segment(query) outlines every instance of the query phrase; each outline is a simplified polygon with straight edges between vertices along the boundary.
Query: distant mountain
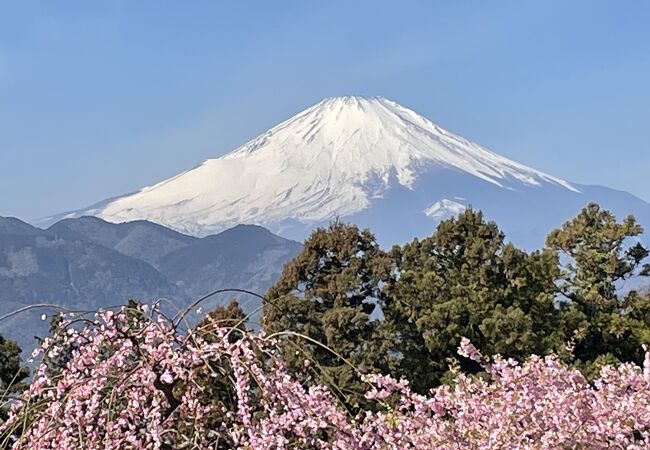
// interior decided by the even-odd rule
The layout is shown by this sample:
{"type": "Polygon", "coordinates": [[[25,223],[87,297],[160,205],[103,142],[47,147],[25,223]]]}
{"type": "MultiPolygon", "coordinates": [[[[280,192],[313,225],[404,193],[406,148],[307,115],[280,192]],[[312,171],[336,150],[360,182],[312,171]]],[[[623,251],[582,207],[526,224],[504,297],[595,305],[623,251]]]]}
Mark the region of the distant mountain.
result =
{"type": "Polygon", "coordinates": [[[123,254],[143,260],[157,267],[161,258],[167,254],[182,248],[194,242],[196,238],[179,233],[154,223],[142,220],[116,224],[110,223],[98,218],[90,216],[86,216],[76,219],[65,219],[53,225],[47,229],[48,233],[68,239],[80,239],[113,249],[123,254]]]}
{"type": "MultiPolygon", "coordinates": [[[[101,307],[124,304],[130,299],[151,302],[163,297],[169,300],[164,305],[174,304],[178,308],[184,308],[194,299],[216,288],[241,288],[263,294],[279,275],[283,265],[299,251],[301,244],[278,237],[261,227],[243,226],[201,239],[187,236],[146,221],[115,224],[92,217],[83,217],[76,219],[66,219],[43,231],[12,218],[0,218],[0,316],[32,304],[47,303],[64,306],[74,310],[94,310],[101,307]]],[[[34,336],[46,336],[49,322],[38,320],[43,311],[39,309],[19,314],[0,323],[0,333],[19,342],[24,349],[31,349],[34,345],[34,336]]],[[[256,310],[260,302],[252,296],[237,295],[248,312],[256,310]]],[[[229,296],[220,296],[202,306],[205,310],[227,300],[229,296]]]]}
{"type": "MultiPolygon", "coordinates": [[[[5,314],[24,306],[39,303],[50,303],[80,310],[91,310],[115,304],[123,304],[129,299],[140,299],[146,301],[165,296],[179,296],[177,290],[169,284],[164,276],[146,262],[127,256],[114,250],[84,241],[56,238],[45,233],[37,235],[0,235],[0,314],[5,314]]],[[[43,310],[18,315],[11,319],[0,323],[0,332],[7,336],[18,340],[23,347],[29,346],[36,334],[43,336],[49,325],[38,320],[43,310]]]]}
{"type": "MultiPolygon", "coordinates": [[[[198,297],[213,290],[225,287],[242,287],[262,295],[279,276],[281,269],[277,262],[287,262],[301,250],[301,244],[281,238],[261,227],[250,225],[239,225],[221,233],[200,239],[185,247],[170,253],[161,259],[160,270],[178,289],[188,293],[193,297],[198,297]]],[[[257,299],[245,296],[243,300],[250,309],[260,305],[257,299]]],[[[203,309],[211,308],[214,302],[208,302],[203,309]]]]}
{"type": "Polygon", "coordinates": [[[385,246],[430,234],[441,219],[452,216],[471,205],[499,223],[514,242],[527,248],[541,246],[546,233],[574,215],[590,201],[597,201],[620,216],[631,212],[650,227],[650,204],[629,194],[601,187],[579,185],[512,161],[444,129],[411,110],[385,98],[337,97],[324,100],[276,126],[225,156],[207,160],[190,170],[134,193],[100,202],[88,208],[64,214],[70,216],[93,215],[115,223],[142,219],[158,223],[187,234],[205,236],[242,223],[255,223],[287,237],[303,239],[311,229],[338,217],[372,229],[385,246]]]}
{"type": "Polygon", "coordinates": [[[39,234],[43,231],[35,227],[14,217],[0,217],[0,234],[27,235],[39,234]]]}

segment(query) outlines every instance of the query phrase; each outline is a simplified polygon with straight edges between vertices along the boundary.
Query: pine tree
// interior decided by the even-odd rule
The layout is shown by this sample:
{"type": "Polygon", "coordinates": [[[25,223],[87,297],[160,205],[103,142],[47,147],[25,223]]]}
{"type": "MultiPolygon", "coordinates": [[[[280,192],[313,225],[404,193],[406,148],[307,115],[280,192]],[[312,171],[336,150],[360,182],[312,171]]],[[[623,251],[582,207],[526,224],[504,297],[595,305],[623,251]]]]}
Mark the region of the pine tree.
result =
{"type": "Polygon", "coordinates": [[[248,317],[235,299],[231,299],[229,303],[225,306],[218,306],[213,310],[209,312],[206,316],[196,327],[197,332],[205,339],[209,341],[216,339],[214,331],[216,327],[231,329],[229,339],[237,339],[241,337],[243,332],[245,332],[248,321],[248,317]]]}
{"type": "Polygon", "coordinates": [[[283,336],[284,357],[291,368],[298,369],[308,365],[319,380],[340,388],[339,394],[346,403],[354,407],[360,400],[361,387],[355,369],[367,372],[373,370],[385,360],[375,337],[378,322],[373,316],[381,302],[380,285],[388,270],[387,260],[370,231],[336,221],[327,227],[316,229],[306,241],[300,254],[285,266],[281,277],[269,291],[264,306],[262,324],[268,334],[279,333],[283,336]]]}
{"type": "MultiPolygon", "coordinates": [[[[228,423],[227,415],[229,411],[237,410],[237,395],[230,376],[232,368],[228,359],[223,357],[218,360],[204,365],[195,372],[193,382],[200,387],[200,397],[203,402],[211,404],[212,408],[211,415],[202,418],[215,429],[222,427],[224,423],[228,423]]],[[[216,327],[227,329],[227,339],[231,342],[241,339],[246,331],[248,317],[244,312],[236,300],[232,299],[226,306],[218,306],[207,314],[195,327],[194,332],[202,339],[208,342],[214,342],[222,338],[216,334],[216,327]]],[[[230,448],[227,442],[222,442],[217,445],[217,449],[222,449],[230,448]]]]}
{"type": "Polygon", "coordinates": [[[555,332],[556,311],[552,295],[555,261],[551,253],[537,252],[530,255],[504,242],[504,236],[495,223],[485,221],[481,213],[470,208],[455,218],[441,222],[432,236],[421,241],[417,239],[401,248],[395,247],[391,253],[396,269],[394,279],[385,286],[387,327],[396,330],[395,352],[401,356],[399,374],[410,379],[415,388],[422,392],[443,381],[450,363],[463,365],[463,369],[479,371],[479,367],[470,360],[457,358],[457,350],[461,337],[468,337],[476,347],[486,354],[500,354],[513,357],[523,357],[532,353],[543,353],[562,342],[562,337],[555,332]]]}
{"type": "Polygon", "coordinates": [[[546,243],[547,248],[556,254],[560,267],[555,289],[560,297],[564,325],[568,335],[574,339],[576,363],[588,376],[596,376],[601,364],[622,361],[633,361],[640,364],[643,359],[642,344],[650,344],[649,298],[633,291],[625,296],[620,295],[619,288],[625,281],[636,276],[645,276],[649,273],[648,265],[642,264],[648,255],[648,250],[637,239],[644,232],[633,216],[629,216],[619,223],[611,212],[602,209],[596,204],[590,203],[577,216],[549,234],[546,243]]]}
{"type": "Polygon", "coordinates": [[[29,371],[22,363],[20,355],[21,350],[16,342],[0,336],[0,391],[2,394],[2,406],[0,406],[0,420],[5,420],[7,417],[7,406],[11,395],[23,390],[26,385],[22,382],[29,376],[29,371]]]}

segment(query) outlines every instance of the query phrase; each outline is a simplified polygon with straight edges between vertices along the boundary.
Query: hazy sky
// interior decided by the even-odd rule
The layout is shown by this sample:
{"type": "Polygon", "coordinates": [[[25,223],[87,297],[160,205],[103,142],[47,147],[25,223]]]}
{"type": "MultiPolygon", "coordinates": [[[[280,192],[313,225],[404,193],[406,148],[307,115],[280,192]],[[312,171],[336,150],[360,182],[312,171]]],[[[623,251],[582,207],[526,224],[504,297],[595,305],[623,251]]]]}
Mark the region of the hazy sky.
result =
{"type": "Polygon", "coordinates": [[[579,183],[601,184],[626,190],[650,201],[650,2],[636,1],[449,2],[313,1],[92,1],[40,2],[0,0],[0,214],[30,219],[85,206],[105,198],[134,190],[224,153],[324,97],[348,94],[385,96],[419,112],[440,125],[518,161],[579,183]]]}

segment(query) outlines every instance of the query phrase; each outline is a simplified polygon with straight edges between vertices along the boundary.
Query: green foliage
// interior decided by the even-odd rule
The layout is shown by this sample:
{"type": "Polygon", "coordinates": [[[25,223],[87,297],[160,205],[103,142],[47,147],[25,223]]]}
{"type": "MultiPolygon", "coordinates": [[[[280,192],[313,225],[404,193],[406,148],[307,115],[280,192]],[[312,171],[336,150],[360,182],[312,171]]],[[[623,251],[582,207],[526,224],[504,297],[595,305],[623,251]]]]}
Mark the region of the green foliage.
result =
{"type": "Polygon", "coordinates": [[[27,386],[23,382],[29,375],[28,369],[22,364],[20,356],[21,350],[16,342],[12,341],[0,336],[0,393],[2,394],[0,408],[0,420],[5,420],[7,416],[7,409],[9,400],[12,395],[22,391],[27,386]]]}
{"type": "Polygon", "coordinates": [[[643,234],[643,229],[631,215],[627,217],[619,224],[611,212],[601,210],[597,204],[591,203],[580,212],[577,216],[549,234],[546,241],[546,246],[556,253],[562,262],[558,287],[561,293],[573,302],[586,309],[596,310],[601,306],[610,305],[617,300],[616,283],[629,278],[640,271],[642,262],[648,255],[648,250],[639,242],[629,246],[629,240],[643,234]]]}
{"type": "Polygon", "coordinates": [[[21,351],[16,342],[0,336],[0,390],[5,393],[14,393],[21,390],[24,386],[21,382],[28,376],[28,371],[26,367],[22,365],[20,357],[21,351]]]}
{"type": "Polygon", "coordinates": [[[642,344],[650,344],[650,297],[633,291],[621,298],[616,290],[620,284],[634,276],[645,276],[649,267],[642,262],[648,255],[648,249],[635,239],[642,234],[643,230],[631,215],[619,223],[611,213],[592,203],[583,209],[577,216],[549,234],[546,245],[557,257],[559,264],[556,290],[564,299],[561,305],[563,324],[568,336],[575,342],[575,364],[588,376],[595,377],[604,362],[632,361],[640,364],[643,360],[642,344]]]}
{"type": "Polygon", "coordinates": [[[248,317],[244,312],[237,301],[233,299],[225,306],[218,306],[207,314],[205,318],[196,326],[196,330],[200,336],[209,342],[213,341],[218,338],[215,334],[214,330],[218,327],[231,329],[229,339],[234,340],[240,338],[245,330],[248,322],[248,317]]]}
{"type": "MultiPolygon", "coordinates": [[[[223,423],[228,423],[227,413],[237,409],[237,395],[230,375],[232,370],[230,362],[225,356],[207,363],[196,371],[194,382],[200,389],[199,399],[206,404],[211,404],[211,413],[204,418],[209,427],[216,430],[223,427],[223,423]]],[[[215,333],[218,328],[229,329],[227,338],[230,343],[243,338],[245,334],[248,318],[236,300],[232,299],[226,306],[218,306],[207,314],[205,318],[196,325],[194,332],[207,342],[214,342],[222,338],[215,333]]],[[[218,442],[216,449],[230,449],[227,442],[218,442]]],[[[264,359],[259,354],[260,360],[264,359]]]]}
{"type": "Polygon", "coordinates": [[[262,318],[263,326],[267,333],[292,332],[283,334],[284,343],[283,347],[285,360],[295,371],[309,365],[319,380],[345,388],[345,392],[338,393],[348,404],[353,405],[359,400],[358,395],[362,390],[354,368],[367,371],[377,368],[384,360],[377,347],[381,345],[376,337],[377,321],[372,319],[371,315],[381,301],[380,285],[388,270],[388,261],[370,232],[336,221],[328,227],[315,230],[305,243],[301,253],[285,266],[281,277],[267,294],[262,318]]]}
{"type": "Polygon", "coordinates": [[[603,363],[623,361],[643,362],[643,344],[650,344],[650,294],[630,293],[620,299],[617,290],[620,282],[650,271],[643,263],[649,251],[635,240],[643,231],[631,216],[619,223],[611,213],[591,203],[570,221],[548,235],[546,248],[528,254],[508,242],[496,224],[485,220],[481,212],[468,209],[457,217],[442,222],[430,237],[394,247],[388,255],[380,251],[371,233],[337,222],[312,234],[300,255],[285,267],[282,277],[269,292],[263,319],[264,330],[271,333],[289,331],[295,334],[285,335],[285,357],[296,371],[301,369],[305,359],[316,363],[321,378],[338,384],[351,399],[359,386],[353,370],[341,361],[341,356],[362,371],[381,371],[407,378],[416,391],[423,392],[449,379],[449,366],[459,366],[465,371],[478,372],[482,369],[471,360],[456,356],[461,337],[467,337],[484,354],[499,354],[521,360],[532,354],[557,353],[593,378],[603,363]],[[370,314],[379,306],[384,318],[372,321],[370,314]],[[567,350],[567,343],[574,347],[573,354],[567,350]]]}
{"type": "MultiPolygon", "coordinates": [[[[563,340],[556,332],[557,312],[554,306],[552,290],[555,273],[555,259],[547,252],[537,252],[530,255],[504,242],[504,235],[494,223],[485,221],[481,212],[468,209],[457,218],[443,221],[432,236],[421,241],[416,239],[402,248],[395,247],[391,253],[396,270],[394,279],[385,286],[386,316],[397,333],[396,350],[402,356],[398,373],[410,379],[416,390],[424,391],[440,383],[445,377],[451,359],[455,359],[461,337],[468,337],[482,353],[521,358],[532,353],[545,353],[563,340]]],[[[467,370],[480,370],[478,366],[465,358],[458,362],[467,370]]]]}

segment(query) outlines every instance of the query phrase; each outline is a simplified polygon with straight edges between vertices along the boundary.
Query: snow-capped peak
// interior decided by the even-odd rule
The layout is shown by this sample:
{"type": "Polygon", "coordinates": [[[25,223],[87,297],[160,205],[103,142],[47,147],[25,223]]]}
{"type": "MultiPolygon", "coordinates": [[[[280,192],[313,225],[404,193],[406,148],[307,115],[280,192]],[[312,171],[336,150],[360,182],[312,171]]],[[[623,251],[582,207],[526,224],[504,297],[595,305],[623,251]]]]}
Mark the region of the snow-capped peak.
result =
{"type": "Polygon", "coordinates": [[[508,178],[530,185],[538,185],[542,182],[554,183],[575,191],[569,183],[512,161],[442,129],[417,113],[383,97],[344,96],[327,98],[266,132],[225,157],[230,158],[246,157],[261,150],[274,150],[274,155],[287,159],[296,148],[310,150],[314,154],[332,152],[331,161],[343,172],[360,174],[379,173],[384,180],[387,173],[394,169],[401,185],[409,187],[413,181],[418,163],[433,163],[462,170],[499,186],[508,178]]]}
{"type": "MultiPolygon", "coordinates": [[[[253,223],[267,225],[288,220],[306,223],[315,223],[350,215],[368,208],[374,200],[393,187],[413,189],[419,179],[432,170],[452,170],[470,175],[498,187],[511,190],[546,185],[577,192],[568,182],[512,161],[439,127],[413,111],[385,98],[348,96],[328,98],[286,120],[225,156],[205,161],[200,166],[132,194],[112,200],[103,205],[97,215],[107,220],[118,222],[139,219],[151,220],[181,231],[196,234],[212,233],[238,223],[253,223]]],[[[431,198],[429,205],[439,199],[431,198]]]]}

